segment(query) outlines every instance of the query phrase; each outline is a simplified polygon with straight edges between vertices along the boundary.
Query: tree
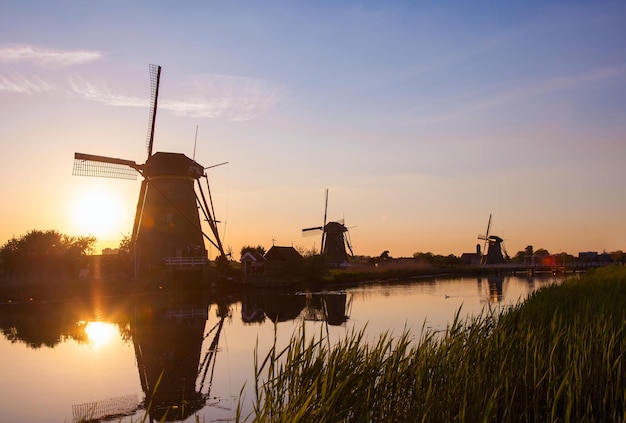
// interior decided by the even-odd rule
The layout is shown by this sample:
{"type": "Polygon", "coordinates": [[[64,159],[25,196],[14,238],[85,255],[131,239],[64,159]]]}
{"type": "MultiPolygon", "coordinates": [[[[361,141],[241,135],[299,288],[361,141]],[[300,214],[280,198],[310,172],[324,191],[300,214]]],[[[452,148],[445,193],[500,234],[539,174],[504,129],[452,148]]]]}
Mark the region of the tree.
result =
{"type": "Polygon", "coordinates": [[[96,238],[92,236],[82,236],[76,237],[62,234],[54,230],[41,231],[33,230],[18,239],[14,238],[5,243],[0,249],[0,254],[2,266],[2,271],[5,275],[12,276],[43,275],[47,277],[61,277],[74,276],[78,263],[93,251],[96,238]]]}
{"type": "Polygon", "coordinates": [[[257,252],[262,255],[264,255],[266,251],[264,247],[260,245],[255,246],[257,247],[249,246],[243,246],[240,253],[242,257],[246,252],[257,252]]]}
{"type": "Polygon", "coordinates": [[[220,272],[226,272],[230,265],[230,263],[227,256],[222,254],[222,255],[217,256],[215,260],[216,269],[220,272]]]}
{"type": "Polygon", "coordinates": [[[380,260],[383,261],[387,261],[391,260],[391,255],[390,257],[389,252],[388,250],[384,250],[379,257],[380,260]]]}
{"type": "Polygon", "coordinates": [[[622,263],[624,262],[626,258],[626,254],[620,250],[615,251],[609,253],[609,254],[613,262],[618,263],[622,263]]]}
{"type": "Polygon", "coordinates": [[[419,262],[420,261],[431,263],[433,262],[433,254],[429,252],[425,253],[421,252],[417,252],[413,254],[413,256],[414,260],[419,262]]]}
{"type": "Polygon", "coordinates": [[[128,255],[130,256],[133,252],[133,246],[131,242],[131,237],[127,234],[126,233],[122,238],[118,247],[118,254],[123,255],[128,255]]]}
{"type": "Polygon", "coordinates": [[[436,266],[440,267],[453,266],[461,264],[461,259],[458,257],[452,254],[445,256],[439,255],[435,255],[430,252],[425,253],[419,252],[413,253],[413,259],[417,262],[424,262],[436,266]]]}

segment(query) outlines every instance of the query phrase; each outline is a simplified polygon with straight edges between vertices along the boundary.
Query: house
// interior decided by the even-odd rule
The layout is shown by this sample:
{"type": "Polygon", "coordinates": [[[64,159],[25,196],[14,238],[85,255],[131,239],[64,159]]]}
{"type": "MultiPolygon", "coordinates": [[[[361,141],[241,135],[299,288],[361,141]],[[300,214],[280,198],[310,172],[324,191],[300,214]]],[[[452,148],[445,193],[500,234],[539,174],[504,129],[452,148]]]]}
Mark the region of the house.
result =
{"type": "Polygon", "coordinates": [[[302,273],[303,258],[294,247],[289,247],[273,246],[265,253],[264,257],[266,261],[266,275],[274,277],[289,277],[298,276],[302,273]]]}
{"type": "Polygon", "coordinates": [[[480,244],[476,244],[476,251],[473,253],[462,253],[461,258],[460,256],[460,261],[462,265],[477,265],[481,263],[482,254],[481,253],[481,248],[480,244]]]}
{"type": "Polygon", "coordinates": [[[242,269],[242,276],[244,277],[265,276],[266,264],[267,260],[260,252],[256,251],[248,251],[241,256],[242,269]]]}

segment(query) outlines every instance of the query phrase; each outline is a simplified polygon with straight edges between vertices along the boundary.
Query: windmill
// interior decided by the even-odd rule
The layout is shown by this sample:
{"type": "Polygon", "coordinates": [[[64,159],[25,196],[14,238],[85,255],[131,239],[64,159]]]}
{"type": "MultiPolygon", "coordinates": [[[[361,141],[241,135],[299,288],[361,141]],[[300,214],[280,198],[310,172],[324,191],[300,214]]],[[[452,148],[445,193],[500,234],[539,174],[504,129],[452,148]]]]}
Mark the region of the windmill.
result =
{"type": "Polygon", "coordinates": [[[504,241],[500,236],[490,235],[490,231],[492,216],[490,213],[486,233],[483,235],[478,235],[478,240],[484,240],[484,244],[480,264],[500,264],[504,262],[504,260],[509,258],[508,254],[504,245],[504,241]]]}
{"type": "Polygon", "coordinates": [[[332,221],[327,223],[328,189],[325,189],[325,207],[323,225],[321,226],[311,227],[302,229],[303,235],[313,235],[321,232],[322,238],[320,251],[329,257],[330,264],[340,264],[346,262],[348,256],[347,249],[353,257],[353,252],[348,230],[343,221],[332,221]]]}
{"type": "Polygon", "coordinates": [[[206,263],[207,253],[204,247],[205,238],[224,256],[224,250],[218,233],[208,180],[205,170],[215,166],[204,167],[183,154],[167,152],[153,152],[153,148],[161,67],[156,65],[150,65],[151,98],[150,103],[149,126],[146,144],[147,156],[145,163],[139,164],[131,160],[79,153],[75,153],[73,175],[102,177],[137,180],[137,175],[143,176],[135,215],[131,240],[135,256],[135,275],[138,276],[144,270],[162,263],[206,263]],[[212,238],[202,230],[199,211],[202,211],[212,233],[212,238]],[[205,181],[208,200],[200,181],[203,177],[205,181]]]}

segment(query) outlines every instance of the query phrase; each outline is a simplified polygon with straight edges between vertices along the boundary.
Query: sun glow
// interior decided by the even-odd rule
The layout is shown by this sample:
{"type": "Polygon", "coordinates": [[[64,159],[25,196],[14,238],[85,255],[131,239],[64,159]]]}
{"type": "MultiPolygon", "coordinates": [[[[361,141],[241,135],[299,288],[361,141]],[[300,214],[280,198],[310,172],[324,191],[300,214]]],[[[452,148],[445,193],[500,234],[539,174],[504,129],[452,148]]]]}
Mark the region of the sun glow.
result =
{"type": "Polygon", "coordinates": [[[124,218],[125,214],[124,206],[119,196],[111,190],[101,187],[93,187],[86,191],[77,194],[73,203],[70,211],[73,223],[77,231],[82,234],[90,234],[95,236],[99,239],[104,239],[119,235],[125,226],[124,218]]]}
{"type": "Polygon", "coordinates": [[[110,323],[100,322],[88,322],[85,326],[84,330],[87,335],[89,342],[93,347],[98,348],[110,342],[113,338],[116,332],[116,328],[114,324],[110,323]]]}

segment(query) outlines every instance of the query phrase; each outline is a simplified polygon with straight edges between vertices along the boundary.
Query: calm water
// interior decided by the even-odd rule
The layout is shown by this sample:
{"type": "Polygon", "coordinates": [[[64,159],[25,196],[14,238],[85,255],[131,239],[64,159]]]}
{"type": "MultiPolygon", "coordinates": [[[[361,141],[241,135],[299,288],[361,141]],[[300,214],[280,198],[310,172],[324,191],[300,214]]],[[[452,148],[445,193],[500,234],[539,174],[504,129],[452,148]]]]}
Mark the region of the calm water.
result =
{"type": "MultiPolygon", "coordinates": [[[[354,329],[365,329],[368,339],[374,339],[385,330],[400,334],[406,326],[418,337],[423,326],[433,330],[444,330],[460,307],[462,315],[477,314],[487,306],[505,307],[516,303],[533,291],[562,279],[550,276],[546,277],[462,278],[440,278],[424,281],[374,285],[324,293],[314,292],[279,292],[256,290],[219,295],[213,293],[144,295],[133,298],[107,298],[91,300],[0,306],[0,375],[2,421],[27,422],[71,422],[86,416],[99,417],[109,414],[117,414],[113,421],[139,421],[145,414],[142,406],[149,401],[160,404],[184,398],[190,402],[179,421],[193,421],[196,414],[205,422],[226,421],[233,417],[241,389],[246,384],[246,412],[251,410],[255,344],[263,357],[274,342],[275,330],[273,321],[277,321],[276,334],[278,346],[284,345],[304,321],[309,334],[328,330],[331,342],[336,342],[354,329]],[[155,394],[151,393],[164,367],[165,371],[155,394]]],[[[158,409],[152,417],[159,419],[161,415],[158,409]]]]}

